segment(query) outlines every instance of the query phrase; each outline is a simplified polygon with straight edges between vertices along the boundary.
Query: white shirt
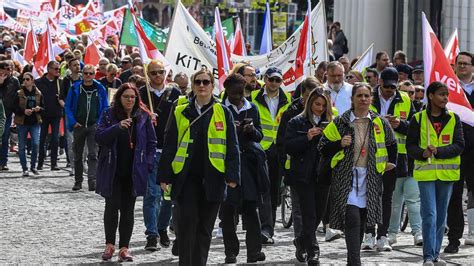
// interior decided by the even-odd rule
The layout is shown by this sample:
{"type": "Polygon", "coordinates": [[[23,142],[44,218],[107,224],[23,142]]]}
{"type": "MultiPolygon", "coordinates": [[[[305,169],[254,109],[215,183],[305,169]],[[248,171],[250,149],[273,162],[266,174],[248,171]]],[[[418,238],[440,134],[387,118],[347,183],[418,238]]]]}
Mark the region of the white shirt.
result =
{"type": "Polygon", "coordinates": [[[388,110],[396,94],[395,94],[392,96],[387,100],[385,100],[385,99],[382,95],[380,87],[379,86],[379,90],[378,90],[381,107],[380,111],[380,115],[384,116],[388,114],[388,110]]]}
{"type": "Polygon", "coordinates": [[[368,114],[364,117],[356,117],[354,113],[352,111],[350,114],[350,121],[351,123],[355,120],[357,119],[368,118],[370,121],[371,119],[370,113],[366,113],[368,114]]]}
{"type": "Polygon", "coordinates": [[[352,86],[351,84],[344,82],[343,85],[339,91],[339,92],[334,91],[336,90],[331,89],[327,82],[324,85],[324,89],[328,91],[330,91],[330,95],[332,104],[338,111],[340,115],[351,108],[351,104],[352,86]]]}
{"type": "Polygon", "coordinates": [[[319,116],[317,116],[313,114],[313,120],[316,126],[317,125],[318,125],[321,120],[321,117],[319,116]]]}
{"type": "Polygon", "coordinates": [[[277,94],[277,95],[273,97],[269,97],[266,89],[264,89],[263,96],[268,107],[273,120],[275,120],[278,111],[279,97],[279,90],[277,94]]]}
{"type": "Polygon", "coordinates": [[[348,205],[354,205],[360,208],[366,208],[367,204],[367,168],[363,167],[353,167],[352,189],[349,194],[347,202],[348,205]]]}
{"type": "Polygon", "coordinates": [[[159,89],[153,88],[150,84],[150,91],[154,93],[157,97],[161,97],[161,96],[165,91],[165,86],[162,87],[164,88],[159,89]]]}
{"type": "Polygon", "coordinates": [[[252,107],[250,103],[247,99],[244,98],[244,103],[243,105],[239,110],[237,106],[229,102],[228,98],[226,98],[225,102],[224,102],[227,107],[231,107],[235,110],[237,114],[239,114],[244,111],[251,109],[252,107]]]}
{"type": "Polygon", "coordinates": [[[461,81],[460,82],[460,83],[462,87],[465,91],[467,94],[471,95],[473,93],[474,89],[474,79],[472,79],[470,83],[465,83],[461,81]]]}

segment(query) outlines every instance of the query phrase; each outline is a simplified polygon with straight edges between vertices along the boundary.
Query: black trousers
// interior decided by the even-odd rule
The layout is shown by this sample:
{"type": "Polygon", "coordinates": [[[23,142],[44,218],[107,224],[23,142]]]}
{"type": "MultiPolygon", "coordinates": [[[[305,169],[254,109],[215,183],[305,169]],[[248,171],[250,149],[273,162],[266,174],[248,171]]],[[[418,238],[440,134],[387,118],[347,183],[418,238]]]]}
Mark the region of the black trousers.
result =
{"type": "MultiPolygon", "coordinates": [[[[396,170],[394,169],[385,173],[382,177],[383,181],[382,207],[382,224],[378,224],[377,231],[377,239],[379,239],[383,236],[387,236],[388,230],[390,223],[391,214],[392,208],[392,197],[396,182],[396,170]]],[[[370,233],[375,237],[375,227],[367,227],[366,233],[370,233]]]]}
{"type": "Polygon", "coordinates": [[[346,209],[345,224],[345,238],[347,250],[347,265],[361,265],[360,253],[361,245],[363,239],[363,235],[365,230],[367,216],[367,212],[366,208],[360,208],[356,206],[352,205],[347,205],[346,209]]]}
{"type": "Polygon", "coordinates": [[[181,194],[178,199],[178,229],[179,265],[188,265],[193,266],[202,265],[206,265],[212,236],[212,232],[219,208],[219,203],[208,201],[205,194],[204,188],[201,184],[188,180],[184,185],[182,189],[181,194]]]}
{"type": "Polygon", "coordinates": [[[326,205],[328,197],[329,187],[324,185],[320,185],[313,183],[308,184],[300,183],[295,183],[293,186],[298,194],[302,220],[302,243],[307,253],[308,257],[314,257],[317,253],[319,256],[319,246],[316,237],[316,232],[317,226],[321,221],[325,213],[326,205]]]}
{"type": "Polygon", "coordinates": [[[104,222],[105,235],[106,239],[106,244],[115,244],[117,227],[119,228],[119,248],[128,247],[133,232],[134,220],[134,210],[136,198],[132,193],[132,186],[129,184],[124,184],[116,179],[114,182],[113,192],[111,197],[107,197],[105,201],[104,222]],[[119,219],[119,211],[120,213],[120,222],[119,219]]]}
{"type": "MultiPolygon", "coordinates": [[[[246,226],[246,236],[245,240],[247,249],[247,257],[255,255],[262,250],[260,222],[256,207],[256,202],[252,201],[243,201],[242,205],[240,209],[242,215],[242,219],[246,226]]],[[[237,256],[239,253],[239,248],[240,244],[236,232],[236,227],[237,223],[236,216],[238,220],[238,215],[236,215],[238,207],[229,203],[223,203],[220,208],[220,216],[222,219],[222,227],[225,252],[226,257],[232,255],[237,256]]]]}
{"type": "Polygon", "coordinates": [[[460,239],[462,238],[464,229],[464,214],[462,204],[462,200],[464,185],[464,176],[461,171],[461,176],[459,181],[454,182],[453,187],[452,193],[448,207],[447,218],[447,225],[449,229],[447,234],[449,243],[458,246],[461,244],[460,239]]]}
{"type": "Polygon", "coordinates": [[[270,236],[274,236],[274,229],[276,218],[276,211],[279,204],[280,198],[281,174],[280,176],[279,170],[278,155],[274,144],[270,149],[266,151],[267,157],[267,161],[269,177],[270,185],[270,190],[262,196],[264,202],[258,206],[259,213],[261,224],[262,230],[269,234],[270,236]]]}
{"type": "Polygon", "coordinates": [[[59,137],[60,121],[61,117],[42,117],[42,120],[40,136],[40,142],[38,162],[38,166],[43,166],[44,161],[46,156],[46,152],[47,148],[45,147],[46,139],[48,135],[48,129],[51,124],[52,131],[50,143],[51,151],[51,167],[57,166],[58,147],[59,143],[59,137]]]}

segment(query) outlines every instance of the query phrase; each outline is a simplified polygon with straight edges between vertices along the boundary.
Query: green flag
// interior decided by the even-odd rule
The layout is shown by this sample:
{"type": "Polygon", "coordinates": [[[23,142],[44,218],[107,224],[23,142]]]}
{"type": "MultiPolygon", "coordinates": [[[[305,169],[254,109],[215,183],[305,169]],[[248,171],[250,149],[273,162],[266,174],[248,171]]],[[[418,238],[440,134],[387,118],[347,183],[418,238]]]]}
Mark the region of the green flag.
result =
{"type": "MultiPolygon", "coordinates": [[[[234,27],[233,18],[229,18],[221,22],[222,24],[223,31],[226,38],[226,40],[228,40],[233,37],[234,33],[234,27]]],[[[213,36],[213,26],[210,26],[204,29],[204,31],[208,33],[212,38],[213,36]]]]}
{"type": "MultiPolygon", "coordinates": [[[[139,18],[138,17],[138,21],[141,25],[146,35],[155,46],[158,50],[163,51],[165,48],[167,38],[167,34],[162,30],[150,23],[143,19],[139,18]]],[[[138,39],[137,33],[133,24],[132,17],[130,11],[126,10],[123,22],[121,38],[120,43],[124,45],[133,46],[137,47],[138,43],[137,39],[138,39]]]]}

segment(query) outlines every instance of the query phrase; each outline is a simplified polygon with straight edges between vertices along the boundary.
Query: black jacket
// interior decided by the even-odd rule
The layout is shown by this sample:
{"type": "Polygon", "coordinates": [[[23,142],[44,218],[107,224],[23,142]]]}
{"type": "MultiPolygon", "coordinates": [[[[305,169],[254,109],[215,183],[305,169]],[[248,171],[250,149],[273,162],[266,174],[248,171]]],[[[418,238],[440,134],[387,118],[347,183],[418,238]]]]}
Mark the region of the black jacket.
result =
{"type": "MultiPolygon", "coordinates": [[[[225,173],[219,173],[212,165],[208,158],[207,133],[213,112],[212,108],[197,120],[190,128],[190,137],[194,142],[188,146],[188,156],[181,172],[176,175],[173,172],[171,164],[177,152],[178,132],[175,115],[171,114],[166,128],[163,149],[159,164],[157,176],[157,183],[163,183],[172,184],[171,198],[176,200],[180,197],[182,189],[185,183],[191,182],[200,181],[208,201],[221,202],[226,198],[226,182],[233,181],[240,185],[240,157],[237,136],[233,118],[228,108],[223,106],[226,119],[227,134],[226,145],[227,149],[225,161],[225,173]],[[197,143],[203,143],[202,149],[196,148],[197,143]],[[202,172],[196,171],[198,167],[202,172]]],[[[199,116],[195,106],[195,98],[192,98],[187,106],[183,111],[183,115],[191,122],[199,116]]]]}
{"type": "MultiPolygon", "coordinates": [[[[455,113],[455,118],[456,120],[452,143],[453,144],[441,147],[437,147],[437,154],[433,156],[438,159],[446,159],[455,157],[461,154],[465,146],[464,138],[463,136],[462,125],[458,116],[455,113]]],[[[414,159],[423,161],[428,160],[422,156],[424,151],[419,145],[420,137],[420,125],[413,116],[411,120],[408,132],[406,146],[408,155],[414,159]]],[[[442,122],[441,131],[446,125],[451,118],[451,116],[446,112],[441,115],[442,122]]],[[[430,116],[430,121],[432,119],[430,116]]]]}
{"type": "MultiPolygon", "coordinates": [[[[285,151],[291,156],[290,163],[290,169],[288,172],[288,178],[292,184],[299,183],[309,184],[314,182],[328,184],[330,180],[324,180],[319,178],[317,174],[318,164],[320,160],[320,152],[316,149],[322,134],[316,136],[310,141],[308,140],[307,135],[308,130],[312,128],[313,126],[309,120],[302,115],[298,115],[290,120],[287,126],[285,137],[285,151]]],[[[323,118],[319,123],[326,121],[323,118]]]]}
{"type": "MultiPolygon", "coordinates": [[[[469,125],[465,123],[462,123],[463,133],[464,133],[465,147],[463,154],[463,157],[469,161],[474,163],[474,127],[469,125]]],[[[465,90],[465,94],[470,104],[474,107],[474,92],[469,95],[465,90]]]]}
{"type": "Polygon", "coordinates": [[[17,92],[20,88],[20,84],[17,78],[13,76],[9,76],[4,80],[3,84],[0,84],[0,96],[3,100],[5,112],[7,115],[13,113],[15,108],[15,96],[17,92]]]}
{"type": "Polygon", "coordinates": [[[60,85],[61,89],[60,90],[60,99],[64,100],[65,101],[68,94],[69,89],[71,88],[74,83],[75,82],[83,79],[82,76],[82,74],[80,74],[79,79],[75,80],[74,81],[70,75],[66,75],[62,80],[62,81],[60,85]]]}
{"type": "MultiPolygon", "coordinates": [[[[399,152],[397,159],[397,165],[396,169],[397,177],[405,177],[410,176],[408,164],[408,159],[406,154],[400,154],[399,152]]],[[[413,103],[411,103],[410,111],[405,119],[400,119],[400,124],[396,129],[392,129],[396,132],[407,136],[408,126],[409,128],[409,122],[415,112],[413,103]]],[[[376,108],[378,113],[380,113],[381,107],[379,91],[380,86],[375,86],[373,93],[373,98],[372,105],[376,108]]],[[[393,99],[390,105],[387,113],[393,115],[395,106],[398,103],[403,102],[400,92],[397,90],[393,99]]]]}
{"type": "MultiPolygon", "coordinates": [[[[150,94],[152,99],[153,109],[152,111],[158,115],[156,122],[154,126],[157,139],[157,148],[160,149],[163,147],[164,137],[165,130],[168,119],[173,108],[173,104],[178,98],[181,94],[179,90],[175,88],[171,87],[165,87],[166,91],[159,97],[151,91],[150,94]]],[[[144,104],[150,109],[149,100],[146,86],[143,86],[140,90],[140,96],[144,104]]]]}
{"type": "Polygon", "coordinates": [[[60,106],[59,101],[60,88],[58,88],[58,84],[61,84],[63,80],[59,79],[59,83],[55,80],[51,81],[48,80],[45,73],[41,78],[35,80],[35,85],[41,92],[43,96],[44,104],[44,110],[42,114],[43,117],[49,117],[53,118],[58,117],[62,117],[63,112],[63,108],[60,106]]]}

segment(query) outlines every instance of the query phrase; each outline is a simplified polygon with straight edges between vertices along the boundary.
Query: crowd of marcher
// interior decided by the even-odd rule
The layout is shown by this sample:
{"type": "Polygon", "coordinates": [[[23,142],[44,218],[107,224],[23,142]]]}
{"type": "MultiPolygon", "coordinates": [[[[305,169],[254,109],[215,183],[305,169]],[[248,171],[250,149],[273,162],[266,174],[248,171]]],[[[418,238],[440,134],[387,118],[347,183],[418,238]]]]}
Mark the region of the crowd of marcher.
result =
{"type": "MultiPolygon", "coordinates": [[[[225,263],[236,263],[240,246],[235,230],[241,214],[249,263],[265,261],[264,245],[274,245],[276,215],[282,184],[290,187],[294,233],[295,258],[310,265],[318,265],[325,252],[320,250],[316,236],[318,225],[322,224],[325,241],[333,241],[345,235],[348,265],[361,265],[360,250],[390,251],[397,242],[402,206],[406,204],[414,245],[423,247],[424,265],[445,265],[440,255],[442,240],[447,229],[448,244],[443,253],[457,253],[464,233],[463,188],[466,181],[468,192],[467,214],[468,232],[463,244],[474,245],[474,168],[474,129],[446,107],[449,91],[446,84],[435,82],[424,88],[423,65],[409,66],[404,51],[396,51],[392,61],[386,51],[376,53],[376,62],[361,73],[350,68],[355,62],[346,57],[347,41],[337,22],[331,27],[330,38],[334,43],[332,61],[318,63],[314,77],[307,77],[293,93],[282,90],[283,75],[278,66],[269,68],[259,78],[254,67],[246,62],[235,64],[224,83],[221,94],[215,95],[215,76],[207,69],[199,70],[191,76],[166,70],[162,62],[155,60],[145,66],[138,53],[128,46],[123,56],[116,55],[116,47],[107,48],[97,66],[83,64],[85,42],[78,40],[70,43],[71,47],[46,66],[45,74],[35,79],[31,65],[21,66],[11,59],[11,49],[23,50],[24,38],[14,32],[2,31],[0,51],[0,171],[9,171],[8,158],[18,152],[24,177],[41,175],[49,155],[49,170],[58,171],[58,155],[63,149],[74,180],[71,185],[73,191],[81,190],[86,172],[88,188],[105,198],[104,219],[105,247],[102,260],[112,260],[117,246],[119,261],[134,261],[129,246],[135,220],[134,213],[136,197],[143,196],[143,219],[145,224],[146,250],[154,251],[171,246],[181,265],[206,265],[214,227],[218,217],[224,243],[225,263]],[[176,236],[172,243],[167,233],[171,224],[176,236]],[[116,239],[117,227],[119,232],[118,247],[116,239]]],[[[465,51],[459,54],[453,67],[470,104],[474,106],[473,54],[465,51]]]]}

